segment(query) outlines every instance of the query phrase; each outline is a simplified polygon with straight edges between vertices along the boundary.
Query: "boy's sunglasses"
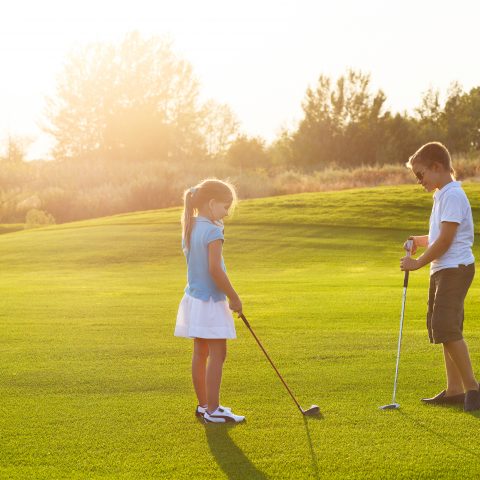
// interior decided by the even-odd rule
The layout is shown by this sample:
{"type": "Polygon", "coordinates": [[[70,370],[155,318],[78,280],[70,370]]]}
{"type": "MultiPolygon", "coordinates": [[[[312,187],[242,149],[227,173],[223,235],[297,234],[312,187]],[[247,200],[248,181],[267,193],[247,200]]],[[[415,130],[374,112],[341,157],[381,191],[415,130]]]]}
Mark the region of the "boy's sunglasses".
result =
{"type": "Polygon", "coordinates": [[[415,175],[419,182],[422,182],[424,178],[425,172],[426,171],[420,172],[420,171],[418,172],[414,172],[415,175]]]}

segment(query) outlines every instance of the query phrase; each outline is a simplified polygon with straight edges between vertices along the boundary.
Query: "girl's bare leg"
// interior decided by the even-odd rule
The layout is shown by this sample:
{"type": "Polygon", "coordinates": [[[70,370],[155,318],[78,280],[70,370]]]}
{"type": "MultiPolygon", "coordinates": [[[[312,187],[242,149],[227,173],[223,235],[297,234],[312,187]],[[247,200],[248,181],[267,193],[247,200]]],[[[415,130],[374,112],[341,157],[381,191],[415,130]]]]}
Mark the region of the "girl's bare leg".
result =
{"type": "Polygon", "coordinates": [[[217,409],[220,403],[219,396],[222,374],[223,365],[226,357],[226,339],[212,339],[208,340],[209,354],[209,359],[206,374],[206,383],[207,397],[208,411],[212,412],[217,409]]]}
{"type": "Polygon", "coordinates": [[[192,378],[199,405],[203,406],[207,406],[206,370],[207,360],[209,352],[208,343],[207,339],[195,338],[194,341],[194,347],[192,361],[192,378]]]}

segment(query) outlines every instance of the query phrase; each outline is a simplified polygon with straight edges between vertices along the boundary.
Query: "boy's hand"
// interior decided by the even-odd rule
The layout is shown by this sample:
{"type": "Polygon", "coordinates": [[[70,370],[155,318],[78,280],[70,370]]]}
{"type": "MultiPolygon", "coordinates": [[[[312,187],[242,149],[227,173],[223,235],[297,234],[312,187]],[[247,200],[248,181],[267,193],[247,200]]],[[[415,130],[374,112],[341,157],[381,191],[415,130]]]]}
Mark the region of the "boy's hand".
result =
{"type": "Polygon", "coordinates": [[[406,256],[401,259],[400,264],[400,269],[403,271],[412,271],[421,268],[421,266],[417,259],[412,258],[408,256],[406,256]]]}
{"type": "Polygon", "coordinates": [[[413,255],[416,253],[418,246],[416,240],[414,236],[410,236],[405,242],[403,246],[404,249],[407,250],[407,244],[410,240],[411,242],[411,248],[410,252],[412,256],[413,255]]]}
{"type": "Polygon", "coordinates": [[[240,315],[242,312],[242,303],[239,297],[238,296],[236,297],[229,299],[229,308],[240,316],[240,315]]]}

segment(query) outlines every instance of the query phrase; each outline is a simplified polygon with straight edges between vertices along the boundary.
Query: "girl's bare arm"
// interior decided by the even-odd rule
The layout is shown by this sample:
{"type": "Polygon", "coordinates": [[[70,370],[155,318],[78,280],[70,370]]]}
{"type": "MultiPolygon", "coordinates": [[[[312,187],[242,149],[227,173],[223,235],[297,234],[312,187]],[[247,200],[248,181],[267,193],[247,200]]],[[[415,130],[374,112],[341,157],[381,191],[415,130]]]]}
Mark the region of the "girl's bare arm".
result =
{"type": "Polygon", "coordinates": [[[208,244],[209,254],[209,272],[218,288],[224,292],[229,299],[230,306],[231,310],[240,313],[242,312],[242,304],[238,295],[234,289],[227,275],[223,270],[221,264],[221,260],[223,244],[222,240],[218,239],[208,244]]]}

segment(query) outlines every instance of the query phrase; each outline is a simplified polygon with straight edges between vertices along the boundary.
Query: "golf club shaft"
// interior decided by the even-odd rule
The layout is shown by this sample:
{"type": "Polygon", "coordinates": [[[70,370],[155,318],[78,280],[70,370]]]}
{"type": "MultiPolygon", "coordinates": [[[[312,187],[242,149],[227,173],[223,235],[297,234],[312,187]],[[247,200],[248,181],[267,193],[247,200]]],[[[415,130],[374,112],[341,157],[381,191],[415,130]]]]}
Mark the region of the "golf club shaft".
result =
{"type": "MultiPolygon", "coordinates": [[[[396,369],[395,374],[393,395],[392,404],[395,404],[398,377],[401,346],[403,329],[404,317],[405,306],[406,300],[407,287],[404,283],[403,295],[402,300],[402,307],[400,321],[400,326],[397,351],[396,369]]],[[[405,274],[406,283],[408,284],[408,271],[405,274]]]]}
{"type": "Polygon", "coordinates": [[[304,413],[300,405],[286,383],[280,373],[276,367],[258,338],[252,329],[246,317],[241,313],[240,317],[243,321],[252,334],[258,344],[267,358],[273,368],[282,382],[285,387],[296,405],[302,414],[304,413]]]}
{"type": "MultiPolygon", "coordinates": [[[[402,302],[402,306],[400,320],[400,325],[398,342],[397,353],[396,367],[394,383],[393,395],[392,404],[396,404],[396,396],[399,367],[403,329],[405,306],[406,302],[406,298],[409,276],[409,271],[407,270],[404,274],[404,280],[402,302]]],[[[410,239],[407,243],[406,254],[407,257],[410,257],[413,242],[410,239]]]]}

